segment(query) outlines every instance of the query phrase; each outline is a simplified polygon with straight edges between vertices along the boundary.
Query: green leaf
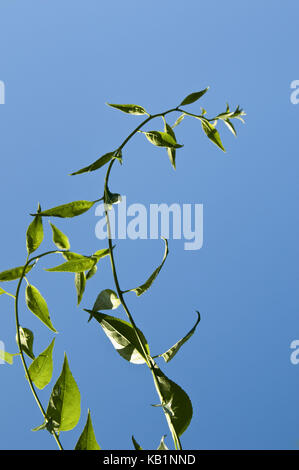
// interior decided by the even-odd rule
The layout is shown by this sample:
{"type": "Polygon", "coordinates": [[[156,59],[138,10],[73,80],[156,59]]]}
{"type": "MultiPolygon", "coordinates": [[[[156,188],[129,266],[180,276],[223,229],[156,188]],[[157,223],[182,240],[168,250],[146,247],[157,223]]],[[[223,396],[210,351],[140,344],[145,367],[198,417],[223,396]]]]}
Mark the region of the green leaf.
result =
{"type": "Polygon", "coordinates": [[[96,274],[97,270],[97,265],[94,265],[93,268],[92,268],[87,272],[86,276],[86,280],[88,280],[96,274]]]}
{"type": "MultiPolygon", "coordinates": [[[[98,200],[94,201],[78,200],[80,201],[76,201],[58,206],[41,212],[39,214],[41,216],[67,218],[78,216],[84,213],[90,209],[98,200]]],[[[37,214],[30,214],[36,216],[37,214]]]]}
{"type": "Polygon", "coordinates": [[[62,264],[52,268],[46,269],[46,271],[53,272],[69,272],[78,273],[89,270],[94,266],[97,261],[97,259],[96,258],[88,257],[84,257],[82,258],[72,259],[62,264]]]}
{"type": "Polygon", "coordinates": [[[68,237],[53,224],[50,222],[51,227],[52,229],[53,241],[54,243],[59,249],[64,250],[68,250],[70,249],[70,245],[68,237]]]}
{"type": "Polygon", "coordinates": [[[136,288],[125,291],[123,292],[135,292],[137,296],[141,295],[149,289],[161,270],[166,260],[168,253],[169,253],[168,248],[168,243],[166,239],[162,237],[165,243],[165,250],[162,262],[161,263],[154,271],[145,283],[140,286],[136,288]]]}
{"type": "Polygon", "coordinates": [[[84,259],[89,258],[85,256],[74,252],[64,252],[60,254],[69,261],[73,260],[84,259]]]}
{"type": "Polygon", "coordinates": [[[185,113],[182,113],[175,122],[172,127],[172,129],[173,129],[182,122],[182,121],[186,115],[185,113]]]}
{"type": "Polygon", "coordinates": [[[169,450],[164,441],[166,436],[167,435],[163,435],[161,439],[160,443],[157,449],[158,450],[169,450]]]}
{"type": "MultiPolygon", "coordinates": [[[[24,328],[20,326],[19,328],[20,340],[20,345],[23,352],[27,354],[30,358],[34,360],[35,358],[33,351],[33,346],[34,336],[32,331],[26,328],[24,328]]],[[[18,337],[16,337],[16,340],[18,344],[18,337]]]]}
{"type": "MultiPolygon", "coordinates": [[[[97,262],[102,258],[108,255],[109,255],[110,251],[109,248],[105,249],[98,250],[90,257],[84,256],[84,255],[73,252],[64,252],[60,254],[67,260],[70,261],[72,260],[93,259],[97,262]]],[[[114,244],[113,249],[115,246],[114,244]]]]}
{"type": "Polygon", "coordinates": [[[37,432],[38,431],[47,429],[51,434],[52,431],[50,423],[46,422],[44,422],[44,423],[32,429],[33,432],[37,432]]]}
{"type": "Polygon", "coordinates": [[[81,399],[79,389],[70,370],[66,354],[65,355],[62,371],[56,383],[53,388],[49,401],[46,414],[48,420],[50,420],[56,432],[64,431],[68,431],[74,428],[77,424],[80,418],[81,410],[81,399]]]}
{"type": "Polygon", "coordinates": [[[80,273],[75,273],[75,284],[77,295],[77,305],[79,305],[81,301],[85,290],[86,282],[86,277],[85,272],[78,272],[80,273]]]}
{"type": "Polygon", "coordinates": [[[99,293],[93,307],[93,311],[116,309],[121,303],[117,295],[113,290],[109,289],[105,289],[99,293]]]}
{"type": "Polygon", "coordinates": [[[130,114],[137,115],[141,115],[148,114],[144,108],[140,106],[132,104],[117,104],[105,103],[109,106],[119,110],[125,113],[130,114]]]}
{"type": "Polygon", "coordinates": [[[223,146],[221,141],[220,136],[214,125],[212,125],[207,119],[200,117],[202,118],[198,118],[201,120],[202,127],[205,133],[211,141],[215,144],[222,150],[225,152],[225,150],[223,146]]]}
{"type": "Polygon", "coordinates": [[[27,285],[25,294],[26,298],[26,303],[29,309],[35,315],[51,330],[54,332],[57,332],[53,326],[51,321],[49,312],[47,304],[45,300],[36,287],[32,285],[27,285]]]}
{"type": "MultiPolygon", "coordinates": [[[[157,379],[162,397],[163,403],[162,403],[167,420],[172,424],[178,436],[181,436],[188,427],[191,421],[193,413],[192,404],[189,397],[183,389],[174,382],[167,378],[158,366],[154,364],[155,375],[157,379]]],[[[156,387],[158,391],[157,385],[156,387]]]]}
{"type": "MultiPolygon", "coordinates": [[[[176,149],[174,148],[167,148],[167,153],[170,161],[174,169],[176,169],[176,161],[175,163],[176,157],[176,149]]],[[[164,132],[169,134],[173,139],[176,143],[176,137],[174,132],[171,126],[167,123],[165,119],[164,120],[164,132]]]]}
{"type": "Polygon", "coordinates": [[[132,440],[135,450],[143,450],[142,448],[135,439],[133,435],[132,436],[132,440]]]}
{"type": "Polygon", "coordinates": [[[195,92],[190,94],[181,102],[180,106],[191,104],[195,102],[199,99],[208,91],[209,87],[208,87],[203,90],[198,92],[195,92]]]}
{"type": "Polygon", "coordinates": [[[152,144],[156,146],[170,148],[174,148],[174,149],[183,147],[183,145],[178,144],[173,137],[169,134],[165,132],[155,131],[150,131],[146,132],[140,131],[139,132],[143,133],[146,137],[152,144]]]}
{"type": "MultiPolygon", "coordinates": [[[[110,254],[110,249],[108,248],[106,249],[102,249],[98,250],[94,253],[93,254],[92,256],[97,258],[97,262],[98,261],[102,258],[105,257],[110,254]]],[[[111,248],[114,249],[115,245],[111,248]]]]}
{"type": "Polygon", "coordinates": [[[11,365],[13,364],[13,357],[19,354],[12,354],[7,352],[3,350],[0,350],[0,363],[1,365],[1,361],[5,361],[7,363],[11,365]]]}
{"type": "Polygon", "coordinates": [[[244,124],[244,120],[239,116],[245,115],[245,113],[238,106],[235,111],[230,111],[229,105],[227,103],[226,111],[217,115],[215,119],[223,121],[224,123],[233,134],[235,136],[237,135],[236,132],[235,128],[233,124],[230,119],[234,119],[235,118],[240,119],[244,124]]]}
{"type": "MultiPolygon", "coordinates": [[[[44,236],[43,228],[42,219],[43,218],[38,215],[36,215],[32,222],[30,224],[27,230],[26,235],[26,243],[27,251],[29,255],[32,253],[39,247],[43,240],[44,236]]],[[[40,213],[41,209],[39,204],[37,212],[40,213]]]]}
{"type": "MultiPolygon", "coordinates": [[[[84,309],[85,311],[89,313],[99,322],[105,333],[110,340],[116,350],[123,358],[132,363],[137,364],[142,364],[146,362],[146,360],[140,344],[133,328],[129,323],[118,318],[90,310],[84,309]]],[[[143,343],[147,354],[150,354],[149,346],[142,332],[138,328],[138,332],[143,343]]]]}
{"type": "Polygon", "coordinates": [[[50,344],[43,352],[38,355],[31,364],[28,370],[31,380],[33,381],[37,388],[42,389],[46,387],[50,382],[52,377],[53,371],[53,360],[52,355],[55,341],[55,337],[50,344]]]}
{"type": "Polygon", "coordinates": [[[189,340],[194,333],[198,324],[200,321],[200,316],[199,312],[196,312],[198,316],[198,318],[195,324],[188,334],[184,336],[184,337],[164,353],[155,357],[163,357],[165,361],[165,362],[169,362],[176,354],[183,345],[184,344],[189,340]]]}
{"type": "Polygon", "coordinates": [[[92,423],[90,412],[90,410],[88,410],[88,414],[86,423],[82,433],[80,436],[78,441],[75,447],[75,450],[101,450],[101,449],[96,439],[92,423]]]}
{"type": "Polygon", "coordinates": [[[75,172],[71,173],[71,175],[76,175],[81,174],[87,172],[91,172],[96,170],[100,168],[106,164],[114,157],[115,153],[116,152],[109,152],[102,156],[94,162],[91,164],[75,172]]]}
{"type": "Polygon", "coordinates": [[[231,119],[224,119],[223,121],[228,128],[233,134],[234,136],[238,136],[237,135],[235,128],[233,124],[230,120],[231,119]]]}
{"type": "Polygon", "coordinates": [[[61,253],[64,258],[69,261],[53,268],[47,269],[45,270],[52,272],[72,272],[77,273],[86,271],[90,272],[88,278],[90,278],[96,271],[96,263],[98,263],[100,259],[110,254],[110,249],[103,249],[96,251],[93,255],[88,257],[77,253],[71,252],[67,252],[61,253]]]}
{"type": "Polygon", "coordinates": [[[235,111],[230,111],[229,106],[227,103],[227,107],[225,112],[219,114],[216,118],[217,119],[225,120],[228,118],[241,120],[242,123],[244,123],[244,121],[242,117],[240,116],[245,116],[246,114],[238,105],[235,111]]]}
{"type": "Polygon", "coordinates": [[[104,192],[104,204],[107,206],[108,210],[111,210],[113,204],[117,204],[121,202],[122,199],[120,194],[116,193],[111,193],[108,187],[109,186],[106,186],[104,192]]]}
{"type": "MultiPolygon", "coordinates": [[[[8,281],[12,281],[20,278],[22,275],[24,268],[24,266],[20,266],[20,267],[13,268],[2,272],[0,272],[0,282],[8,281]]],[[[33,265],[28,265],[25,270],[25,273],[23,274],[26,274],[32,269],[33,265]]]]}

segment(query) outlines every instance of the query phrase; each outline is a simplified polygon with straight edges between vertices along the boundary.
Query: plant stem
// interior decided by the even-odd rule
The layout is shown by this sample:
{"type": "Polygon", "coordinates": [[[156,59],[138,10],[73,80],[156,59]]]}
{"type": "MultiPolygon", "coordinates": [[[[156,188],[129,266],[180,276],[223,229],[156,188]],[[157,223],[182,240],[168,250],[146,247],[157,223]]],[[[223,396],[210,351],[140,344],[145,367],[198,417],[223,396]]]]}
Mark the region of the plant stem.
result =
{"type": "MultiPolygon", "coordinates": [[[[36,260],[49,254],[57,253],[62,251],[54,250],[56,251],[50,251],[34,257],[30,259],[27,258],[26,262],[23,268],[23,271],[18,283],[16,291],[15,300],[15,318],[17,338],[17,343],[22,363],[25,371],[25,375],[28,380],[31,391],[40,410],[45,420],[47,421],[47,416],[45,411],[35,389],[34,385],[30,376],[28,367],[26,363],[23,351],[21,346],[20,329],[19,313],[18,304],[20,290],[22,282],[25,277],[26,269],[31,262],[36,260]]],[[[63,448],[59,438],[56,432],[53,429],[51,432],[60,450],[63,450],[63,448]]]]}
{"type": "MultiPolygon", "coordinates": [[[[124,299],[123,292],[120,287],[116,269],[115,261],[113,252],[113,248],[111,232],[111,226],[109,216],[109,211],[107,206],[105,206],[105,214],[107,226],[107,231],[109,250],[112,272],[118,296],[121,303],[133,328],[142,351],[147,365],[152,373],[154,382],[162,405],[164,401],[159,382],[157,377],[155,368],[156,364],[152,357],[148,354],[135,322],[124,299]]],[[[177,108],[174,108],[167,111],[153,115],[151,115],[146,119],[125,139],[117,150],[116,153],[123,149],[123,148],[132,137],[148,122],[157,117],[164,117],[165,115],[175,111],[181,111],[177,108]]],[[[180,439],[176,432],[170,417],[164,411],[169,428],[170,429],[176,450],[182,450],[180,439]]],[[[112,159],[110,163],[105,177],[104,194],[108,188],[108,182],[112,167],[116,159],[112,159]]]]}
{"type": "MultiPolygon", "coordinates": [[[[147,365],[151,371],[153,376],[154,382],[162,405],[163,403],[163,396],[161,392],[159,383],[154,366],[155,364],[154,360],[149,356],[147,352],[144,344],[139,333],[135,322],[131,314],[123,296],[123,293],[120,287],[117,274],[113,252],[113,248],[111,234],[111,230],[110,221],[108,213],[108,209],[106,207],[105,211],[107,226],[107,230],[109,247],[111,264],[112,271],[115,284],[119,299],[127,315],[136,335],[136,337],[140,345],[147,365]]],[[[181,444],[176,432],[168,415],[165,414],[166,418],[171,432],[176,450],[182,450],[181,444]]]]}
{"type": "Polygon", "coordinates": [[[182,113],[183,113],[188,116],[198,118],[202,118],[207,121],[211,122],[215,121],[215,118],[208,118],[203,115],[204,114],[198,115],[194,114],[183,110],[179,108],[177,110],[182,113]]]}

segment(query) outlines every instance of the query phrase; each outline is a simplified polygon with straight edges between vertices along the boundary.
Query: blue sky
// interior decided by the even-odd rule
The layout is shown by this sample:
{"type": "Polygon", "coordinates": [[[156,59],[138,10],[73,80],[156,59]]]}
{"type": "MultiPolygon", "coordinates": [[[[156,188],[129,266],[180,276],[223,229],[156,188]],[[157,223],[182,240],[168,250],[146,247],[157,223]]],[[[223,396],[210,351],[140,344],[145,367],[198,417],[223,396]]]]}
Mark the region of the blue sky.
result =
{"type": "MultiPolygon", "coordinates": [[[[185,146],[177,152],[177,170],[173,171],[164,150],[153,147],[139,134],[126,148],[123,167],[116,165],[111,176],[111,190],[126,195],[128,203],[204,204],[204,243],[200,251],[184,251],[184,240],[169,240],[170,256],[153,287],[139,299],[130,293],[127,299],[135,319],[149,341],[153,352],[160,353],[177,341],[193,326],[197,309],[203,317],[195,335],[168,365],[161,362],[161,369],[188,392],[194,407],[194,418],[181,440],[185,449],[297,449],[299,441],[299,365],[290,364],[290,342],[299,338],[298,303],[298,121],[299,105],[291,104],[291,81],[298,79],[297,55],[299,6],[294,2],[267,1],[185,2],[173,1],[145,3],[134,1],[33,1],[19,2],[2,0],[0,8],[0,78],[5,84],[6,104],[0,106],[1,202],[1,244],[0,271],[25,262],[25,232],[38,202],[45,208],[79,199],[94,200],[102,194],[104,171],[73,177],[67,175],[116,147],[138,124],[143,117],[129,116],[107,107],[104,102],[140,104],[153,114],[177,105],[187,94],[210,86],[209,92],[189,109],[196,114],[202,105],[212,115],[239,104],[247,113],[245,126],[237,122],[237,140],[223,125],[220,129],[226,155],[207,139],[196,120],[186,119],[177,129],[177,139],[185,146]]],[[[103,260],[98,274],[91,280],[81,305],[77,308],[72,275],[47,273],[41,268],[54,266],[59,257],[40,261],[40,267],[29,277],[47,299],[53,322],[58,331],[54,353],[55,368],[51,386],[59,375],[65,350],[82,396],[82,414],[79,425],[71,432],[61,434],[65,448],[74,448],[90,407],[98,441],[103,449],[130,449],[132,433],[145,449],[155,448],[168,429],[160,410],[149,406],[157,400],[148,369],[121,360],[97,324],[88,322],[82,307],[90,308],[100,290],[114,287],[108,260],[103,260]]],[[[55,449],[56,444],[47,432],[32,433],[31,429],[42,421],[25,379],[21,364],[16,359],[13,366],[1,365],[0,449],[55,449]]],[[[126,289],[141,284],[161,260],[162,246],[159,240],[119,240],[115,252],[121,285],[126,289]]],[[[73,251],[91,253],[107,244],[95,238],[96,213],[92,210],[77,219],[53,221],[70,237],[73,251]]],[[[12,299],[0,297],[0,337],[9,352],[16,352],[12,299]]],[[[53,337],[23,305],[21,309],[21,323],[35,332],[35,353],[43,351],[53,337]]],[[[51,385],[39,394],[46,407],[51,385]]],[[[47,234],[44,249],[51,247],[51,234],[46,220],[47,234]]],[[[122,309],[114,313],[125,319],[122,309]]]]}

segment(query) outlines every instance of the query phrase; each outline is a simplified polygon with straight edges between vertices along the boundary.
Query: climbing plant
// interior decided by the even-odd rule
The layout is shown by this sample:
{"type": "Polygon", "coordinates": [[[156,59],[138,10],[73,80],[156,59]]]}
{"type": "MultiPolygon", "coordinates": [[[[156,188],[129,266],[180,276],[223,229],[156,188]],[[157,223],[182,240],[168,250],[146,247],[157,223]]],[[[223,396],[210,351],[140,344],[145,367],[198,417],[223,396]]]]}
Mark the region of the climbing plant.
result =
{"type": "MultiPolygon", "coordinates": [[[[38,205],[36,212],[31,214],[32,220],[26,232],[26,242],[27,254],[25,261],[20,266],[2,271],[0,275],[0,283],[16,281],[16,289],[14,294],[0,287],[0,293],[11,297],[14,302],[17,352],[11,354],[1,349],[0,359],[12,365],[15,357],[20,359],[24,368],[27,383],[40,410],[44,422],[33,431],[45,429],[51,434],[62,451],[61,433],[72,429],[78,424],[81,413],[81,401],[79,388],[71,372],[67,356],[65,354],[60,375],[53,387],[46,408],[41,401],[37,392],[50,384],[53,373],[53,353],[56,331],[49,313],[47,302],[37,287],[30,282],[31,271],[37,269],[39,260],[54,254],[60,254],[63,260],[59,265],[45,270],[51,273],[70,272],[74,277],[78,306],[82,299],[90,278],[96,274],[98,263],[102,263],[104,258],[110,258],[112,272],[115,285],[100,291],[91,307],[83,309],[88,321],[100,326],[120,356],[133,364],[142,364],[148,368],[158,395],[160,407],[165,416],[176,451],[182,449],[181,436],[188,427],[192,418],[193,410],[190,399],[185,391],[177,384],[166,376],[157,363],[157,359],[162,358],[167,363],[173,359],[180,349],[193,335],[200,321],[199,311],[193,327],[185,336],[163,353],[153,356],[145,335],[138,327],[127,302],[127,295],[134,293],[139,297],[148,290],[159,274],[168,256],[168,241],[164,239],[165,250],[161,263],[142,285],[126,290],[122,289],[118,274],[111,231],[111,222],[109,214],[113,205],[120,202],[121,195],[110,190],[110,178],[114,164],[122,164],[124,151],[127,143],[140,132],[152,144],[166,150],[172,166],[175,170],[177,152],[183,145],[177,142],[174,129],[184,120],[188,118],[196,119],[209,140],[225,152],[217,126],[223,122],[235,136],[236,131],[232,121],[236,119],[243,121],[244,112],[239,106],[232,112],[228,104],[224,112],[209,118],[205,109],[201,108],[199,115],[191,113],[184,108],[198,100],[208,92],[208,88],[185,97],[178,106],[156,114],[150,114],[141,106],[130,104],[107,104],[111,107],[130,115],[145,117],[120,145],[83,168],[73,172],[72,176],[89,173],[107,167],[103,185],[103,192],[94,200],[78,200],[44,210],[38,205]],[[71,251],[69,239],[56,225],[56,219],[65,219],[79,216],[100,202],[104,204],[107,232],[108,246],[88,255],[71,251]],[[24,327],[20,318],[19,304],[21,300],[21,286],[25,283],[25,302],[28,308],[50,331],[51,336],[49,346],[36,356],[33,351],[34,335],[30,329],[24,327]],[[44,221],[49,218],[54,249],[50,251],[40,252],[40,247],[44,238],[44,221]],[[144,130],[146,125],[160,119],[164,130],[144,130]],[[102,312],[114,310],[123,307],[126,319],[102,312]],[[177,120],[171,125],[168,118],[175,113],[179,113],[177,120]]],[[[99,450],[100,447],[96,439],[89,409],[86,424],[75,447],[76,450],[99,450]]],[[[132,435],[133,446],[137,450],[143,449],[132,435]]],[[[163,436],[157,449],[167,449],[163,436]]]]}

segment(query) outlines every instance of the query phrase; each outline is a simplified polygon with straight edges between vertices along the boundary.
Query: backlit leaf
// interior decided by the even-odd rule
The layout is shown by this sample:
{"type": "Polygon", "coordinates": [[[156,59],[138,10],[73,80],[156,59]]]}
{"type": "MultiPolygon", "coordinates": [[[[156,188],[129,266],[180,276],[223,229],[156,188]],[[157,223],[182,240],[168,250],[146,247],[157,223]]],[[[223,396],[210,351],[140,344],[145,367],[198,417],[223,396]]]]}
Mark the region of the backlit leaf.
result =
{"type": "MultiPolygon", "coordinates": [[[[32,253],[39,247],[43,240],[44,236],[43,228],[42,217],[38,215],[36,215],[33,220],[30,224],[27,230],[26,235],[26,245],[29,256],[32,253]]],[[[41,209],[39,204],[37,212],[40,213],[41,209]]]]}
{"type": "Polygon", "coordinates": [[[52,432],[52,428],[51,423],[45,422],[40,425],[32,429],[33,432],[37,432],[38,431],[47,429],[50,433],[52,432]]]}
{"type": "Polygon", "coordinates": [[[180,106],[191,104],[198,100],[199,99],[208,91],[209,87],[207,87],[207,88],[201,91],[192,93],[187,96],[181,103],[180,106]]]}
{"type": "Polygon", "coordinates": [[[154,271],[145,283],[138,287],[133,289],[130,289],[124,292],[128,292],[132,291],[135,292],[137,296],[141,295],[149,289],[156,278],[157,277],[165,262],[168,254],[168,243],[167,241],[164,237],[163,239],[165,243],[165,250],[162,262],[161,263],[154,271]]]}
{"type": "Polygon", "coordinates": [[[133,435],[132,434],[132,439],[133,445],[136,451],[137,450],[143,450],[142,448],[135,439],[133,435]]]}
{"type": "Polygon", "coordinates": [[[54,428],[57,432],[64,431],[68,431],[74,428],[77,424],[80,418],[81,408],[81,399],[79,389],[70,370],[66,354],[65,355],[62,371],[56,383],[53,388],[49,401],[46,414],[48,419],[50,420],[54,428]]]}
{"type": "Polygon", "coordinates": [[[233,134],[235,137],[237,134],[235,128],[233,124],[230,119],[224,119],[223,121],[228,128],[233,134]]]}
{"type": "Polygon", "coordinates": [[[186,114],[184,113],[182,113],[175,122],[172,127],[173,129],[178,125],[181,123],[184,118],[186,114]]]}
{"type": "Polygon", "coordinates": [[[75,273],[75,284],[77,295],[77,305],[79,305],[81,301],[85,290],[86,282],[86,277],[85,272],[78,272],[80,273],[75,273]]]}
{"type": "MultiPolygon", "coordinates": [[[[92,256],[97,258],[98,261],[102,258],[110,254],[110,249],[108,248],[104,249],[97,250],[95,253],[94,252],[92,256]]],[[[112,248],[113,248],[116,246],[114,245],[112,248]]]]}
{"type": "MultiPolygon", "coordinates": [[[[33,351],[33,346],[34,336],[32,331],[26,328],[24,328],[20,326],[19,328],[20,340],[20,345],[23,352],[27,354],[30,358],[34,360],[35,358],[33,351]]],[[[16,337],[16,340],[18,344],[18,337],[16,337]]]]}
{"type": "Polygon", "coordinates": [[[25,293],[26,300],[26,304],[33,314],[37,316],[48,328],[54,332],[57,332],[53,326],[51,321],[49,312],[47,304],[45,300],[39,291],[35,286],[31,285],[27,285],[25,293]]]}
{"type": "Polygon", "coordinates": [[[214,125],[211,124],[208,120],[204,118],[200,118],[203,130],[210,140],[222,150],[225,152],[225,150],[223,146],[221,141],[220,136],[214,125]]]}
{"type": "Polygon", "coordinates": [[[81,174],[87,172],[91,172],[96,170],[100,168],[106,164],[112,159],[115,154],[115,152],[109,152],[102,156],[94,162],[91,164],[73,173],[70,174],[72,175],[76,175],[81,174]]]}
{"type": "Polygon", "coordinates": [[[75,447],[75,450],[101,450],[101,449],[96,439],[93,427],[90,412],[88,409],[88,414],[86,423],[82,433],[80,436],[78,441],[75,447]]]}
{"type": "Polygon", "coordinates": [[[156,146],[170,148],[174,148],[174,149],[183,147],[183,145],[178,144],[173,137],[169,134],[165,132],[155,131],[149,131],[147,132],[139,131],[142,132],[151,143],[156,146]]]}
{"type": "Polygon", "coordinates": [[[86,276],[86,280],[88,280],[96,274],[97,270],[97,265],[94,265],[93,268],[92,268],[87,272],[86,276]]]}
{"type": "MultiPolygon", "coordinates": [[[[167,153],[170,161],[174,169],[176,169],[176,149],[174,148],[169,148],[168,146],[167,151],[167,153]]],[[[171,126],[164,120],[164,132],[168,133],[173,139],[176,143],[176,137],[174,132],[171,126]]]]}
{"type": "Polygon", "coordinates": [[[200,316],[199,312],[196,312],[198,316],[198,318],[195,324],[188,334],[186,335],[163,354],[159,355],[160,356],[164,358],[165,362],[169,362],[175,355],[183,345],[184,344],[189,340],[194,333],[198,324],[200,321],[200,316]]]}
{"type": "Polygon", "coordinates": [[[157,450],[169,450],[165,443],[165,439],[166,435],[163,435],[160,442],[159,446],[158,446],[157,450]]]}
{"type": "Polygon", "coordinates": [[[64,252],[60,254],[65,258],[65,259],[69,261],[73,260],[82,259],[86,259],[86,256],[73,252],[64,252]]]}
{"type": "MultiPolygon", "coordinates": [[[[110,340],[117,352],[125,359],[130,362],[137,364],[142,364],[146,362],[142,349],[132,325],[127,322],[118,318],[86,309],[84,310],[89,313],[99,322],[105,333],[110,340]]],[[[150,354],[148,343],[142,332],[138,329],[139,334],[147,353],[150,354]]]]}
{"type": "MultiPolygon", "coordinates": [[[[0,272],[0,282],[8,281],[12,281],[17,279],[21,277],[24,269],[24,266],[20,266],[20,267],[13,268],[2,272],[0,272]]],[[[33,265],[29,265],[26,267],[25,274],[26,274],[32,269],[33,265]]]]}
{"type": "Polygon", "coordinates": [[[120,194],[110,192],[109,188],[107,187],[105,187],[104,194],[104,203],[108,210],[111,210],[113,204],[117,204],[121,202],[122,199],[120,194]]]}
{"type": "Polygon", "coordinates": [[[167,419],[173,426],[178,436],[182,435],[183,433],[188,427],[192,418],[193,413],[192,404],[189,397],[183,389],[174,382],[167,378],[160,368],[155,364],[154,366],[155,374],[159,384],[160,391],[162,395],[164,411],[167,419]]]}
{"type": "Polygon", "coordinates": [[[109,106],[119,110],[125,113],[137,115],[141,115],[148,114],[144,108],[140,106],[132,104],[115,104],[107,103],[109,106]]]}
{"type": "MultiPolygon", "coordinates": [[[[72,252],[65,252],[61,253],[63,257],[69,261],[69,262],[74,261],[80,261],[79,263],[73,262],[75,263],[64,263],[56,268],[52,268],[53,271],[59,268],[59,271],[64,272],[79,272],[88,271],[85,279],[89,279],[96,273],[97,269],[96,263],[98,263],[100,259],[107,256],[110,252],[109,248],[103,249],[98,250],[89,257],[84,255],[72,252]]],[[[116,246],[114,244],[113,248],[116,246]]]]}
{"type": "Polygon", "coordinates": [[[0,350],[0,364],[1,366],[1,361],[3,361],[11,365],[13,364],[13,357],[19,354],[12,354],[7,352],[3,350],[0,350]]]}
{"type": "Polygon", "coordinates": [[[93,307],[93,311],[116,309],[121,303],[117,295],[113,290],[109,289],[105,289],[99,293],[93,307]]]}
{"type": "Polygon", "coordinates": [[[46,269],[46,271],[53,272],[69,272],[78,273],[89,270],[94,266],[97,261],[95,257],[95,259],[87,257],[82,257],[84,258],[72,259],[62,264],[52,268],[46,269]]]}
{"type": "Polygon", "coordinates": [[[52,229],[53,241],[54,243],[59,249],[64,250],[68,250],[70,249],[70,245],[68,237],[53,224],[50,222],[51,227],[52,229]]]}
{"type": "MultiPolygon", "coordinates": [[[[42,216],[66,218],[69,218],[81,215],[90,209],[98,200],[94,201],[79,200],[69,203],[65,204],[40,212],[39,215],[42,216]]],[[[38,214],[32,214],[34,216],[38,214]]]]}
{"type": "Polygon", "coordinates": [[[33,381],[37,388],[42,389],[47,386],[50,382],[52,377],[53,369],[53,362],[52,355],[54,346],[55,338],[54,338],[48,347],[34,359],[29,368],[29,374],[32,381],[33,381]]]}

